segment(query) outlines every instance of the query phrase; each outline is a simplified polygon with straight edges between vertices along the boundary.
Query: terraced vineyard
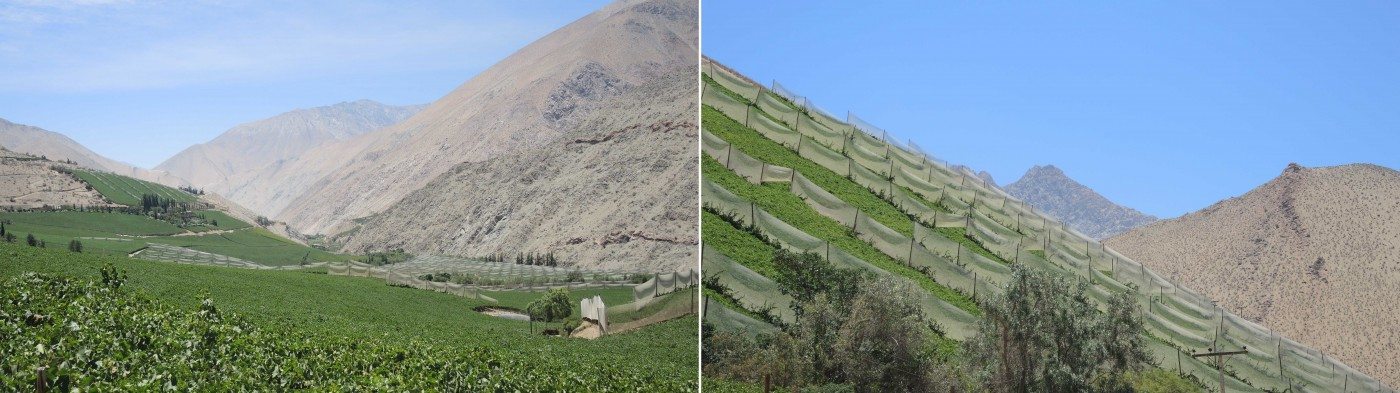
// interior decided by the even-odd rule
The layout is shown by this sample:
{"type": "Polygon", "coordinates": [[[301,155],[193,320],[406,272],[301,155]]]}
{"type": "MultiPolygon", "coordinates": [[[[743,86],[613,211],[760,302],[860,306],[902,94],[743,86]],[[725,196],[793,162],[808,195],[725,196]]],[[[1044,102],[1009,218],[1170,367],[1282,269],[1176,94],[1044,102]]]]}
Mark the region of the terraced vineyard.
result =
{"type": "Polygon", "coordinates": [[[162,185],[105,172],[70,168],[66,170],[100,193],[105,199],[128,207],[100,206],[71,206],[56,210],[48,208],[25,211],[0,212],[0,221],[6,223],[8,230],[22,237],[33,235],[47,246],[61,248],[75,240],[81,242],[84,252],[117,255],[129,255],[152,260],[220,265],[234,265],[266,268],[353,260],[352,256],[335,254],[297,243],[216,209],[189,193],[162,185]],[[176,202],[179,206],[162,206],[150,211],[142,204],[145,195],[158,196],[164,202],[176,202]]]}
{"type": "Polygon", "coordinates": [[[109,200],[115,203],[130,206],[140,206],[142,195],[154,195],[177,202],[194,202],[197,198],[186,192],[155,183],[105,172],[75,169],[74,173],[78,178],[87,183],[109,200]]]}
{"type": "MultiPolygon", "coordinates": [[[[0,357],[0,390],[32,390],[40,368],[45,368],[48,386],[120,390],[168,389],[183,390],[389,390],[406,391],[443,389],[529,391],[696,391],[695,317],[685,317],[594,340],[568,339],[530,334],[528,323],[474,313],[473,307],[488,305],[522,308],[540,294],[514,291],[490,292],[493,302],[386,285],[380,280],[307,273],[173,264],[0,243],[0,357]],[[98,270],[109,263],[127,274],[120,288],[104,283],[98,270]]],[[[634,296],[631,288],[587,288],[570,292],[573,300],[596,296],[618,304],[634,296]]]]}
{"type": "Polygon", "coordinates": [[[775,249],[814,253],[836,265],[903,280],[926,290],[919,304],[928,319],[940,325],[948,339],[963,340],[975,333],[979,299],[999,292],[1010,277],[1010,265],[1022,265],[1087,284],[1090,299],[1102,308],[1115,294],[1126,293],[1138,302],[1146,328],[1144,340],[1156,365],[1207,382],[1220,378],[1215,369],[1188,355],[1195,351],[1249,349],[1248,355],[1231,357],[1226,364],[1226,388],[1232,391],[1390,391],[1388,387],[1320,353],[1219,308],[1203,296],[1159,275],[1053,220],[965,170],[955,170],[914,146],[897,143],[885,132],[852,115],[840,120],[775,83],[770,90],[707,60],[704,66],[702,202],[706,210],[702,236],[706,279],[727,295],[706,301],[706,320],[718,328],[751,332],[778,329],[792,318],[780,307],[792,301],[776,289],[770,260],[775,249]]]}

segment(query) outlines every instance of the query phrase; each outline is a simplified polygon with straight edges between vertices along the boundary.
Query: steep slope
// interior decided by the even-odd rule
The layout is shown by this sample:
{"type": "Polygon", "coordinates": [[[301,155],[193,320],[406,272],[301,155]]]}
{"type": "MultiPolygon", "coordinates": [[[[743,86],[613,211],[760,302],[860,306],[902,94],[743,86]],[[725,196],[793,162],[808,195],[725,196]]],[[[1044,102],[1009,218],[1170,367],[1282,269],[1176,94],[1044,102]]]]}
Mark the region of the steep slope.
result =
{"type": "Polygon", "coordinates": [[[1201,211],[1139,228],[1107,240],[1108,245],[1158,271],[1174,277],[1218,300],[1222,305],[1294,339],[1305,342],[1393,386],[1400,379],[1400,313],[1393,291],[1400,286],[1400,172],[1373,165],[1360,164],[1307,169],[1291,163],[1281,176],[1241,196],[1221,201],[1201,211]]]}
{"type": "Polygon", "coordinates": [[[261,173],[260,169],[296,157],[310,149],[397,123],[420,111],[425,106],[389,106],[366,99],[328,106],[294,110],[269,118],[240,125],[228,130],[209,142],[192,146],[161,163],[156,168],[186,179],[194,186],[229,197],[258,211],[268,198],[257,191],[282,189],[281,179],[245,176],[250,172],[261,173]]]}
{"type": "Polygon", "coordinates": [[[37,157],[16,153],[0,147],[0,208],[16,208],[20,209],[37,208],[45,206],[80,205],[107,205],[101,195],[81,181],[56,169],[58,163],[42,160],[37,157]]]}
{"type": "Polygon", "coordinates": [[[346,221],[379,212],[453,167],[464,162],[480,162],[490,158],[541,146],[582,125],[592,111],[603,110],[594,102],[604,102],[684,65],[694,68],[698,46],[698,6],[692,1],[674,0],[628,1],[615,2],[538,40],[496,64],[402,123],[307,152],[303,158],[278,168],[282,175],[308,184],[305,194],[277,196],[296,199],[275,215],[305,233],[338,233],[346,221]],[[331,168],[324,163],[348,157],[344,166],[331,168]]]}
{"type": "Polygon", "coordinates": [[[143,169],[105,157],[88,149],[70,138],[61,134],[32,126],[14,123],[0,118],[0,145],[12,151],[37,156],[43,156],[56,161],[71,161],[83,167],[96,169],[172,186],[188,185],[183,179],[165,172],[143,169]]]}
{"type": "Polygon", "coordinates": [[[1060,169],[1052,165],[1031,167],[1019,180],[1004,187],[1005,192],[1028,203],[1086,235],[1096,239],[1104,239],[1131,229],[1154,222],[1157,218],[1114,203],[1091,189],[1066,176],[1060,169]]]}
{"type": "Polygon", "coordinates": [[[347,241],[346,249],[360,251],[400,248],[413,252],[480,256],[494,253],[553,252],[565,261],[586,268],[616,268],[645,271],[671,271],[695,268],[697,210],[696,146],[697,128],[693,118],[697,109],[694,67],[681,67],[664,77],[630,89],[594,109],[579,125],[541,148],[504,155],[479,163],[462,163],[413,193],[337,241],[347,241]]]}

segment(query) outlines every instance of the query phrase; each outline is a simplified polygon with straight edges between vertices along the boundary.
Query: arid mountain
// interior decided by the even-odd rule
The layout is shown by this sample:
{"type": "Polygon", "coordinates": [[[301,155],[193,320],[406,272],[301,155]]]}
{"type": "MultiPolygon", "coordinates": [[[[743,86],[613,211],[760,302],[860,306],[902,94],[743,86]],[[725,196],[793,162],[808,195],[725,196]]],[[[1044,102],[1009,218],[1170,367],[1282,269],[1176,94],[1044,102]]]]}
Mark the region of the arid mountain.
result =
{"type": "Polygon", "coordinates": [[[1128,230],[1156,221],[1157,218],[1114,203],[1091,189],[1066,176],[1060,169],[1052,165],[1031,167],[1019,180],[1004,187],[1005,191],[1011,195],[1026,202],[1086,235],[1098,239],[1103,239],[1128,230]]]}
{"type": "MultiPolygon", "coordinates": [[[[424,106],[389,106],[366,99],[328,106],[294,110],[265,119],[240,125],[228,130],[209,142],[192,146],[155,167],[187,180],[193,185],[224,196],[263,215],[271,215],[277,205],[279,192],[295,188],[295,180],[277,176],[279,168],[288,160],[294,159],[311,149],[340,141],[400,122],[421,110],[424,106]]],[[[344,157],[338,164],[344,164],[344,157]]]]}
{"type": "Polygon", "coordinates": [[[623,90],[618,96],[595,104],[577,126],[538,148],[501,155],[483,162],[459,164],[383,212],[365,220],[363,227],[340,238],[348,250],[359,251],[399,248],[423,252],[481,256],[497,253],[553,252],[565,261],[584,267],[621,268],[642,271],[669,271],[696,266],[697,180],[697,147],[695,67],[682,67],[663,77],[623,90]]]}
{"type": "Polygon", "coordinates": [[[54,168],[67,165],[41,159],[35,156],[18,153],[0,147],[0,208],[36,208],[44,206],[81,205],[106,205],[105,201],[99,193],[91,189],[84,183],[54,168]]]}
{"type": "Polygon", "coordinates": [[[1307,169],[1290,163],[1281,176],[1239,197],[1231,198],[1180,218],[1158,222],[1114,237],[1105,243],[1126,255],[1211,297],[1223,306],[1338,359],[1394,387],[1400,380],[1400,308],[1395,292],[1400,286],[1400,172],[1368,163],[1307,169]]]}
{"type": "Polygon", "coordinates": [[[294,110],[265,119],[239,125],[226,131],[209,142],[192,146],[170,158],[156,167],[186,179],[197,187],[216,189],[218,184],[225,183],[231,175],[257,169],[274,162],[294,157],[308,150],[333,141],[342,140],[399,122],[418,112],[424,106],[388,106],[367,99],[321,107],[294,110]]]}
{"type": "Polygon", "coordinates": [[[44,157],[56,161],[71,161],[82,167],[101,170],[176,187],[189,184],[183,179],[165,172],[143,169],[105,157],[90,150],[68,137],[58,133],[31,126],[14,123],[0,118],[0,145],[14,152],[44,157]]]}
{"type": "Polygon", "coordinates": [[[698,5],[693,1],[672,0],[628,1],[613,3],[534,42],[471,79],[418,114],[393,126],[309,151],[300,159],[277,168],[281,175],[307,185],[307,191],[299,195],[280,195],[275,198],[293,198],[291,203],[274,214],[304,233],[335,234],[350,228],[350,220],[381,212],[463,162],[480,162],[496,157],[527,152],[548,144],[585,125],[595,111],[608,111],[606,102],[684,67],[695,68],[698,45],[698,5]],[[348,163],[332,168],[326,162],[343,160],[348,163]]]}

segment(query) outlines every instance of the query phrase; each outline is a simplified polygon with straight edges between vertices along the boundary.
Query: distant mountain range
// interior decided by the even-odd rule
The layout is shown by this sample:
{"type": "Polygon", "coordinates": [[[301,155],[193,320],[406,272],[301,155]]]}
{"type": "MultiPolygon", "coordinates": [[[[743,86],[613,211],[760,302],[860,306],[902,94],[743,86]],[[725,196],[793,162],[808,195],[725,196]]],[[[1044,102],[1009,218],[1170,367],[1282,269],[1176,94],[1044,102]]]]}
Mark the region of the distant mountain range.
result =
{"type": "Polygon", "coordinates": [[[184,180],[163,171],[145,169],[111,159],[92,151],[68,137],[59,133],[28,125],[14,123],[0,118],[0,146],[14,152],[46,157],[55,161],[71,161],[82,167],[97,169],[135,178],[159,183],[174,187],[188,184],[184,180]]]}
{"type": "Polygon", "coordinates": [[[1052,165],[1032,167],[1018,180],[1002,188],[1009,194],[1031,205],[1088,236],[1098,239],[1103,239],[1146,224],[1156,221],[1156,217],[1116,204],[1089,188],[1065,175],[1060,169],[1052,165]]]}
{"type": "MultiPolygon", "coordinates": [[[[225,196],[231,200],[271,218],[289,203],[291,198],[305,191],[309,185],[308,176],[290,176],[281,170],[288,162],[297,160],[308,151],[398,123],[422,110],[426,106],[391,106],[368,100],[360,100],[321,107],[294,110],[265,119],[243,124],[228,130],[209,142],[191,146],[155,167],[182,178],[196,187],[225,196]]],[[[332,166],[345,164],[351,157],[326,156],[323,163],[332,166]]]]}
{"type": "Polygon", "coordinates": [[[1148,225],[1108,239],[1106,244],[1129,257],[1204,294],[1242,316],[1273,328],[1280,334],[1309,344],[1326,354],[1394,386],[1400,383],[1400,310],[1395,291],[1400,287],[1400,172],[1368,163],[1310,169],[1292,163],[1276,178],[1238,197],[1227,199],[1185,216],[1148,225]]]}

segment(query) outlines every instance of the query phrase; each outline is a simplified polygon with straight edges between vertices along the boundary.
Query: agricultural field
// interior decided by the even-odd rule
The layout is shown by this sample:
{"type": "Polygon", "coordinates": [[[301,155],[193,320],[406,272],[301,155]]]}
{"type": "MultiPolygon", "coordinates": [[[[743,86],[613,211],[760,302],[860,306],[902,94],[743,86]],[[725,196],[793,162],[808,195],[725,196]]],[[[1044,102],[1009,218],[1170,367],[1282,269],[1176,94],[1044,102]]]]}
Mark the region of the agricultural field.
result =
{"type": "MultiPolygon", "coordinates": [[[[115,379],[131,387],[148,377],[179,388],[247,387],[268,390],[299,388],[342,390],[410,390],[446,384],[466,389],[694,391],[697,356],[694,340],[696,318],[684,317],[631,332],[587,340],[530,335],[528,323],[487,316],[473,311],[476,306],[491,305],[521,308],[539,294],[523,292],[491,292],[497,304],[428,291],[389,286],[379,279],[334,276],[296,271],[272,271],[175,264],[0,243],[0,279],[7,280],[0,298],[0,317],[7,338],[0,348],[8,357],[5,390],[32,385],[36,367],[50,365],[51,377],[115,379]],[[126,377],[93,368],[59,369],[58,362],[90,356],[83,350],[100,351],[130,360],[110,364],[111,368],[133,373],[126,377]],[[23,292],[34,296],[26,309],[53,318],[28,328],[13,299],[23,292]],[[108,263],[127,274],[120,290],[105,289],[98,272],[108,263]],[[61,345],[36,347],[34,339],[79,325],[61,345]],[[191,336],[207,357],[190,358],[170,346],[181,345],[191,336]],[[108,331],[98,320],[124,320],[130,325],[122,332],[108,331]],[[139,361],[150,352],[185,361],[151,363],[139,361]],[[167,326],[169,335],[140,335],[153,326],[167,326]],[[120,344],[153,338],[143,351],[120,344]],[[201,332],[218,332],[215,341],[200,341],[201,332]],[[122,334],[135,334],[134,341],[115,341],[122,334]],[[217,309],[218,318],[211,318],[210,308],[217,309]],[[294,352],[306,356],[280,356],[294,352]],[[24,277],[31,272],[46,275],[24,277]]],[[[630,287],[586,289],[570,293],[573,301],[598,294],[608,302],[630,301],[630,287]]]]}
{"type": "Polygon", "coordinates": [[[193,231],[222,230],[235,230],[253,227],[252,224],[236,219],[221,211],[215,210],[204,210],[194,212],[195,216],[201,218],[205,225],[188,227],[186,229],[193,231]]]}
{"type": "Polygon", "coordinates": [[[173,236],[142,239],[150,243],[159,243],[237,258],[272,266],[283,266],[300,264],[304,261],[308,263],[352,260],[353,256],[332,253],[298,244],[277,235],[263,228],[251,227],[230,232],[201,236],[173,236]]]}
{"type": "Polygon", "coordinates": [[[615,270],[576,269],[572,268],[517,264],[509,261],[497,262],[437,255],[415,257],[405,262],[386,265],[386,270],[415,277],[430,275],[439,276],[432,281],[445,281],[466,284],[489,285],[539,285],[569,283],[583,283],[626,282],[632,277],[641,273],[615,270]]]}
{"type": "Polygon", "coordinates": [[[352,256],[332,253],[295,243],[263,229],[240,221],[218,211],[201,211],[196,213],[219,222],[218,232],[208,228],[181,228],[167,222],[139,215],[118,213],[66,211],[45,211],[41,212],[5,212],[0,215],[8,230],[22,239],[31,233],[52,248],[65,248],[69,241],[75,239],[81,242],[85,253],[128,255],[142,250],[152,244],[166,245],[230,257],[268,266],[283,266],[307,263],[352,260],[352,256]]]}
{"type": "Polygon", "coordinates": [[[87,183],[109,200],[115,203],[130,206],[140,206],[142,195],[154,195],[177,202],[193,202],[197,200],[195,196],[177,189],[155,183],[104,172],[75,169],[74,174],[80,179],[87,183]]]}

